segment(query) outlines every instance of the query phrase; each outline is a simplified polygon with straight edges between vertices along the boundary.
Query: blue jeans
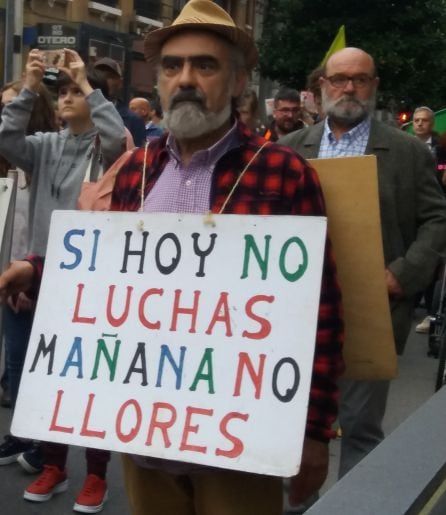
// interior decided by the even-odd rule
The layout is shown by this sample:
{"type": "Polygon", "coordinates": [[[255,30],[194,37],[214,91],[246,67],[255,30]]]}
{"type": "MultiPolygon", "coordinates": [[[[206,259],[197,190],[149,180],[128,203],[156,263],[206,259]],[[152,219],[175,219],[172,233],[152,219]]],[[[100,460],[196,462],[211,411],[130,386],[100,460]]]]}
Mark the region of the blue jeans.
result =
{"type": "Polygon", "coordinates": [[[15,405],[20,381],[31,331],[34,311],[22,311],[16,314],[10,307],[6,305],[3,314],[3,327],[5,343],[6,368],[7,370],[9,391],[13,408],[15,405]]]}

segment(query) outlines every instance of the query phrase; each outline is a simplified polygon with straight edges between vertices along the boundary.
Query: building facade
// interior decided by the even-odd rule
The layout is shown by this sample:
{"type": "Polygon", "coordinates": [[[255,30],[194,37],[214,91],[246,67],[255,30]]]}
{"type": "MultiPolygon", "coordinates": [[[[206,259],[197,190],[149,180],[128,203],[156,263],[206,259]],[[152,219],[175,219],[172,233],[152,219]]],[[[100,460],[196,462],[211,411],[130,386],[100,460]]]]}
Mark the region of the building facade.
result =
{"type": "MultiPolygon", "coordinates": [[[[20,76],[26,56],[31,48],[52,49],[67,47],[77,50],[85,61],[90,64],[104,56],[109,56],[119,62],[125,72],[124,89],[126,99],[135,95],[150,95],[155,87],[155,71],[145,62],[143,54],[143,40],[146,32],[170,24],[187,2],[186,0],[26,0],[15,0],[13,7],[15,11],[15,27],[16,43],[13,76],[20,76]]],[[[258,19],[258,5],[263,4],[265,0],[214,0],[231,14],[238,26],[255,36],[255,32],[260,26],[258,19]]],[[[5,20],[8,14],[9,0],[0,0],[0,34],[5,35],[5,20]]],[[[0,70],[5,81],[5,72],[4,61],[6,57],[4,51],[0,63],[0,70]]]]}

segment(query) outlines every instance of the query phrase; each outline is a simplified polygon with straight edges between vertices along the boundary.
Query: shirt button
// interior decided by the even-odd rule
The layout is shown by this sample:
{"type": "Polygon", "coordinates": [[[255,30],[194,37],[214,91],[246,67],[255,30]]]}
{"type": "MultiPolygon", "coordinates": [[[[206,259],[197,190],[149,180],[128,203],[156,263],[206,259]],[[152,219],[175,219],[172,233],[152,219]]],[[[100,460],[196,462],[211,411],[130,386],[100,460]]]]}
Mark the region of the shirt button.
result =
{"type": "Polygon", "coordinates": [[[187,179],[185,183],[186,185],[187,186],[191,186],[192,182],[189,178],[188,181],[187,179]]]}

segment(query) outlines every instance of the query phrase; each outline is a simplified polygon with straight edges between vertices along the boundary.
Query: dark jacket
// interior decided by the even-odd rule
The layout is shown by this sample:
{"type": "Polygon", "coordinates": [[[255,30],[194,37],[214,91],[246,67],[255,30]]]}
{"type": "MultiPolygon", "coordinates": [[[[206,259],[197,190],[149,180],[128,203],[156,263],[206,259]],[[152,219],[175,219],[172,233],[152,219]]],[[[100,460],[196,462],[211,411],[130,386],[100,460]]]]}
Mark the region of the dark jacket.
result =
{"type": "MultiPolygon", "coordinates": [[[[365,152],[366,155],[377,155],[379,195],[385,265],[396,277],[405,293],[405,298],[401,300],[392,300],[391,307],[395,340],[398,353],[402,353],[411,325],[411,318],[415,294],[424,290],[431,280],[440,258],[446,254],[446,201],[435,178],[435,167],[433,157],[426,146],[416,138],[376,120],[372,120],[369,139],[365,152]]],[[[279,142],[297,150],[304,158],[317,158],[324,129],[324,122],[319,123],[288,135],[279,142]]]]}
{"type": "Polygon", "coordinates": [[[132,135],[135,145],[135,146],[139,147],[143,146],[146,140],[145,135],[145,125],[143,119],[128,108],[125,104],[118,100],[115,106],[121,117],[125,125],[132,135]]]}

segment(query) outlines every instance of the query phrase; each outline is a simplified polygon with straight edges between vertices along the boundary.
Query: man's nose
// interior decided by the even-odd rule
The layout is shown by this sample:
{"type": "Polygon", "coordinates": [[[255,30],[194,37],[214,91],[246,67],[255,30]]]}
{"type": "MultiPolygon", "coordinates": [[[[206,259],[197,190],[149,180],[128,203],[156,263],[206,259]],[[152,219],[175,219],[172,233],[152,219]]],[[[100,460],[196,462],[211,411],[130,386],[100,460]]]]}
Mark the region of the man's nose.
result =
{"type": "Polygon", "coordinates": [[[352,80],[350,79],[348,79],[346,84],[344,87],[343,91],[349,93],[351,93],[355,91],[355,88],[352,80]]]}
{"type": "Polygon", "coordinates": [[[183,87],[185,87],[191,85],[195,83],[195,74],[193,68],[190,63],[186,61],[183,66],[180,73],[179,81],[179,85],[183,87]]]}

